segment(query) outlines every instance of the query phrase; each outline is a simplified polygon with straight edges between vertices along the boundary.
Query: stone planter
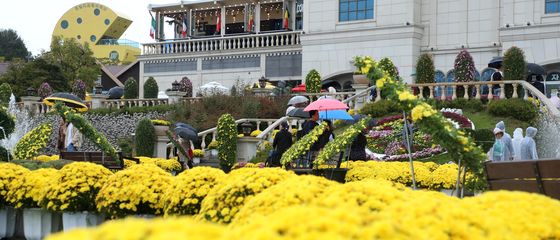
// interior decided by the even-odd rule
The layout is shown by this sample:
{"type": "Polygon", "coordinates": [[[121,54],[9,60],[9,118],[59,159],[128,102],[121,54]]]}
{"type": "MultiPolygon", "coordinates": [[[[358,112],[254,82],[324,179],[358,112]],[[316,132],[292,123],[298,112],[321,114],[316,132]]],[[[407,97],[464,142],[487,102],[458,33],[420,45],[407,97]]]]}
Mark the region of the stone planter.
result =
{"type": "Polygon", "coordinates": [[[6,208],[0,209],[0,239],[5,238],[11,237],[14,235],[16,218],[16,210],[11,207],[4,207],[6,208]]]}
{"type": "Polygon", "coordinates": [[[24,233],[26,240],[41,240],[52,232],[52,217],[51,212],[38,208],[33,208],[29,209],[23,209],[24,233]]]}
{"type": "Polygon", "coordinates": [[[362,74],[354,74],[353,77],[353,83],[356,84],[369,84],[370,82],[366,75],[362,74]]]}
{"type": "Polygon", "coordinates": [[[165,132],[169,130],[169,126],[155,125],[154,124],[155,132],[156,136],[167,136],[165,132]]]}
{"type": "Polygon", "coordinates": [[[99,225],[103,222],[104,218],[102,215],[96,213],[84,211],[85,212],[63,212],[62,216],[63,224],[63,229],[65,232],[75,228],[93,227],[99,225]]]}

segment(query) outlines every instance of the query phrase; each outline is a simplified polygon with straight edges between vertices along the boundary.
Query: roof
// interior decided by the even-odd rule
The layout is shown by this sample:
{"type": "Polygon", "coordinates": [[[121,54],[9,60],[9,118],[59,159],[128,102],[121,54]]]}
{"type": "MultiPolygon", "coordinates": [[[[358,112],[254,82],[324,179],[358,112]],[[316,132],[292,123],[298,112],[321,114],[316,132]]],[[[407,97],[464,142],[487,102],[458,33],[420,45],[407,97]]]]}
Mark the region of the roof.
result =
{"type": "Polygon", "coordinates": [[[105,66],[110,73],[115,76],[118,76],[118,72],[119,73],[124,69],[128,67],[124,65],[105,65],[105,66]]]}
{"type": "Polygon", "coordinates": [[[0,75],[6,72],[7,72],[8,68],[10,64],[6,62],[2,62],[1,64],[0,62],[0,75]]]}

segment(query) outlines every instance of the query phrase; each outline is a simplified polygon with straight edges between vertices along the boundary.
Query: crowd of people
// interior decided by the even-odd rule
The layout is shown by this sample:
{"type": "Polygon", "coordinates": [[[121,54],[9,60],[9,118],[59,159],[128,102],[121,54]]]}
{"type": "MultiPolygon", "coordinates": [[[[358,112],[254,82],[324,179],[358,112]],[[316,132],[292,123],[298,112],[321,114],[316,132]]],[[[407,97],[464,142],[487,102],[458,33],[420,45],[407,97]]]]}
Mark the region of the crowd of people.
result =
{"type": "Polygon", "coordinates": [[[523,137],[523,130],[517,127],[514,131],[514,136],[512,140],[511,136],[505,131],[505,123],[501,120],[496,126],[494,130],[495,140],[493,146],[488,153],[488,159],[492,161],[502,161],[525,160],[538,160],[538,155],[534,138],[537,133],[537,129],[533,127],[527,127],[525,137],[523,137]]]}

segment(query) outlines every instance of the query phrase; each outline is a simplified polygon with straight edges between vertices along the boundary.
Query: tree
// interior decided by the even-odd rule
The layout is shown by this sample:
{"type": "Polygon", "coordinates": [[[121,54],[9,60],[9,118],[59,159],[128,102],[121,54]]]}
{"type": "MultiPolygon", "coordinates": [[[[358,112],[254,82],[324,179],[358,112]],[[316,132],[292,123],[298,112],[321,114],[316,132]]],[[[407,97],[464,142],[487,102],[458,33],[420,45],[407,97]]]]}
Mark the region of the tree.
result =
{"type": "Polygon", "coordinates": [[[124,92],[124,98],[127,99],[137,99],[138,97],[138,85],[136,81],[132,76],[125,81],[124,92]]]}
{"type": "Polygon", "coordinates": [[[467,50],[462,50],[456,57],[454,66],[455,80],[457,82],[472,82],[474,79],[474,73],[475,69],[474,62],[473,58],[467,50]]]}
{"type": "Polygon", "coordinates": [[[44,82],[48,83],[55,92],[66,92],[70,91],[70,86],[59,66],[50,63],[43,58],[40,57],[27,63],[21,60],[12,61],[7,72],[0,77],[0,83],[8,83],[12,88],[13,94],[19,97],[26,95],[26,89],[30,87],[37,89],[44,82]]]}
{"type": "Polygon", "coordinates": [[[527,68],[525,60],[524,52],[519,47],[513,46],[507,50],[504,54],[503,61],[503,71],[504,77],[503,75],[504,80],[524,80],[527,72],[527,68]]]}
{"type": "Polygon", "coordinates": [[[4,57],[4,60],[9,61],[13,60],[14,58],[18,58],[24,60],[30,57],[31,54],[28,51],[23,41],[17,33],[17,32],[11,29],[7,29],[5,30],[0,30],[0,56],[4,57]]]}
{"type": "Polygon", "coordinates": [[[8,106],[12,92],[12,90],[9,84],[7,83],[2,83],[0,86],[0,104],[4,106],[8,106]]]}
{"type": "Polygon", "coordinates": [[[92,52],[87,43],[83,45],[72,38],[62,40],[60,37],[53,37],[51,44],[51,51],[43,54],[43,55],[47,61],[60,67],[66,79],[72,81],[80,79],[86,83],[86,89],[92,89],[95,81],[100,73],[100,68],[97,64],[92,52]]]}
{"type": "Polygon", "coordinates": [[[319,93],[321,90],[321,77],[318,71],[314,69],[312,69],[307,75],[305,80],[306,90],[307,93],[319,93]]]}
{"type": "Polygon", "coordinates": [[[435,68],[432,56],[426,53],[419,56],[417,63],[416,70],[416,83],[431,83],[435,82],[434,77],[435,79],[435,68]]]}
{"type": "Polygon", "coordinates": [[[159,88],[156,81],[153,77],[149,77],[144,84],[144,98],[157,98],[158,94],[159,88]]]}
{"type": "Polygon", "coordinates": [[[156,138],[155,129],[151,120],[146,118],[144,118],[138,122],[135,132],[135,137],[136,155],[139,156],[152,157],[154,153],[154,149],[156,138]]]}

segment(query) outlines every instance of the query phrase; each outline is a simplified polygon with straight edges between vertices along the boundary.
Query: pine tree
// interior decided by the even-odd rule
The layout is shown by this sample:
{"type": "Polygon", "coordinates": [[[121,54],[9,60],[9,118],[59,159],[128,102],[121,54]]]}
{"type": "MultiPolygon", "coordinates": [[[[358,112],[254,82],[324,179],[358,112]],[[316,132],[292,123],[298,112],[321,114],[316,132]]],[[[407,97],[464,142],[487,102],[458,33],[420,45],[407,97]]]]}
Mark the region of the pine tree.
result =
{"type": "Polygon", "coordinates": [[[502,63],[503,68],[504,80],[524,80],[527,72],[527,68],[524,53],[520,48],[513,46],[506,51],[503,58],[503,65],[502,63]]]}
{"type": "Polygon", "coordinates": [[[124,88],[124,98],[127,99],[134,99],[138,98],[138,86],[136,80],[133,78],[131,77],[126,80],[124,88]]]}

